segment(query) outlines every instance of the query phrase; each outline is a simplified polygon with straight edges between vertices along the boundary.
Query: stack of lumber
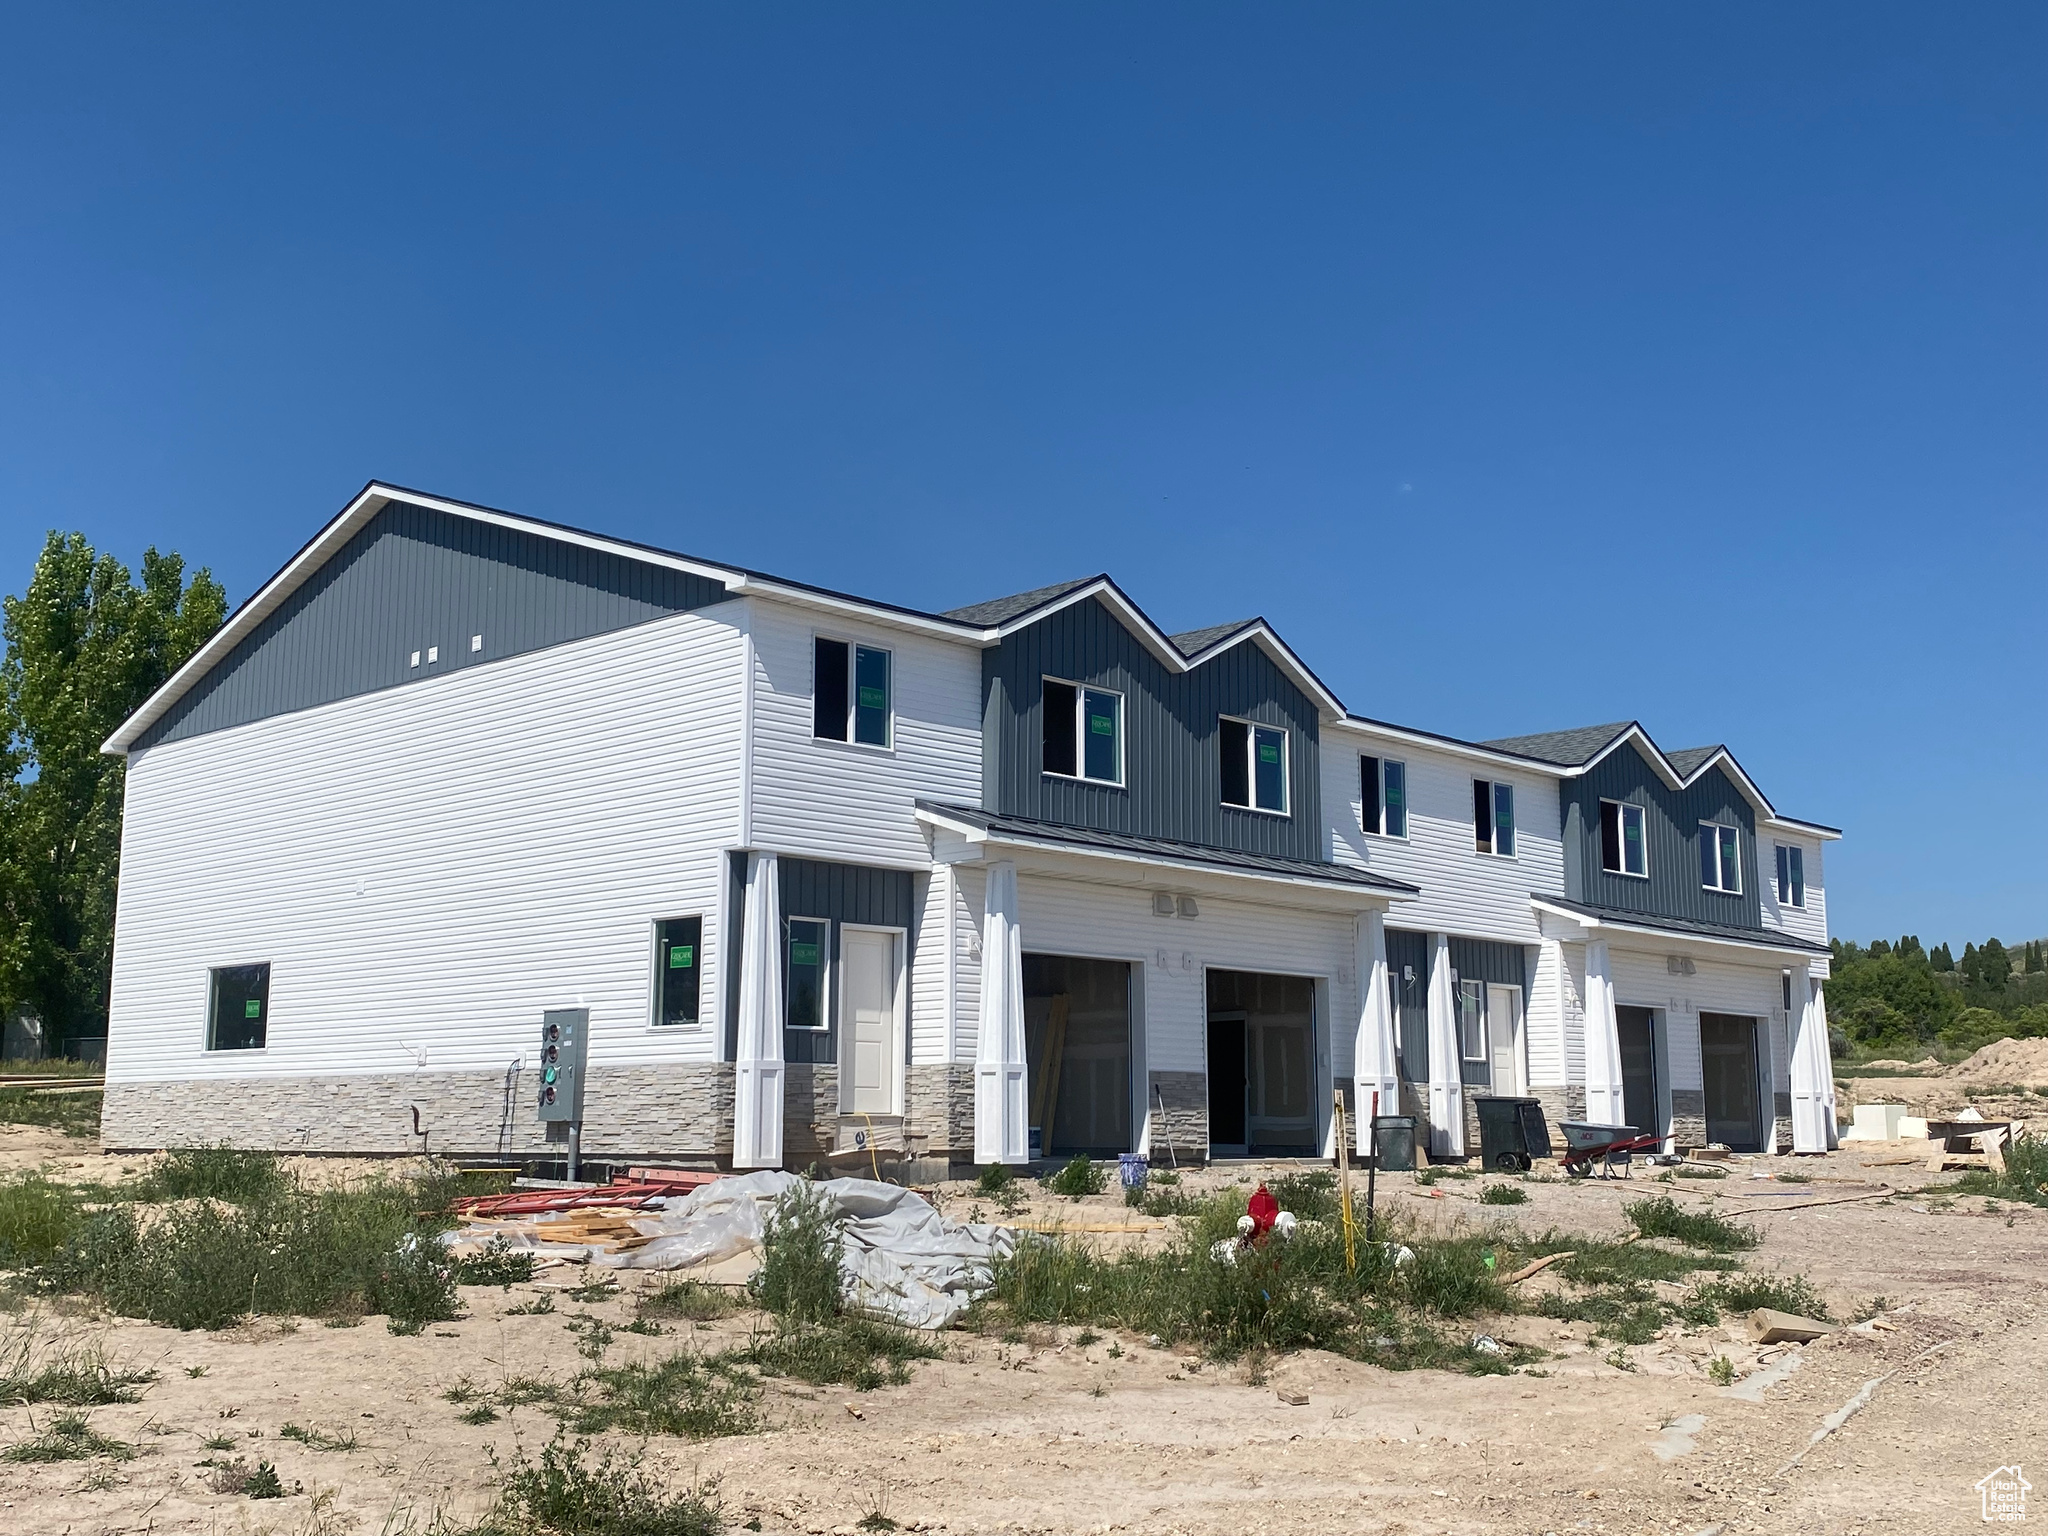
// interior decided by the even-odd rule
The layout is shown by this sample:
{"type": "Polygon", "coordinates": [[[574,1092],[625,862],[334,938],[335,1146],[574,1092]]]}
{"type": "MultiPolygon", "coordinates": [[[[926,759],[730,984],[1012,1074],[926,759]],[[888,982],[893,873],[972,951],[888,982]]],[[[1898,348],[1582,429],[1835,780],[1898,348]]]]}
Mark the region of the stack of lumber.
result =
{"type": "Polygon", "coordinates": [[[457,1252],[475,1251],[496,1236],[513,1248],[587,1258],[593,1251],[624,1254],[653,1240],[634,1225],[635,1217],[658,1209],[670,1197],[680,1197],[720,1176],[714,1174],[678,1173],[668,1176],[580,1189],[519,1190],[505,1195],[464,1197],[453,1203],[462,1229],[455,1245],[457,1252]]]}

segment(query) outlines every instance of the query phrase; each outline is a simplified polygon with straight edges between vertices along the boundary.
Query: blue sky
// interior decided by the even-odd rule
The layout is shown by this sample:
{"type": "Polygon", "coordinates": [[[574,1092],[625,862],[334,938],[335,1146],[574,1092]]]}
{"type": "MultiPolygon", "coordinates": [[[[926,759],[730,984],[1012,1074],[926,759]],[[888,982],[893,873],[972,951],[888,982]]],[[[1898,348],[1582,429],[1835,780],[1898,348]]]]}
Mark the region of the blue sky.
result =
{"type": "Polygon", "coordinates": [[[212,567],[238,601],[372,476],[605,530],[897,601],[940,608],[1107,568],[1169,629],[1266,614],[1357,711],[1475,738],[1635,717],[1670,747],[1726,740],[1783,810],[1845,828],[1827,869],[1835,932],[1949,939],[2048,934],[2048,625],[2048,286],[2048,9],[1857,5],[1068,6],[484,7],[10,7],[0,48],[0,587],[20,591],[46,528],[75,528],[132,562],[151,541],[212,567]]]}

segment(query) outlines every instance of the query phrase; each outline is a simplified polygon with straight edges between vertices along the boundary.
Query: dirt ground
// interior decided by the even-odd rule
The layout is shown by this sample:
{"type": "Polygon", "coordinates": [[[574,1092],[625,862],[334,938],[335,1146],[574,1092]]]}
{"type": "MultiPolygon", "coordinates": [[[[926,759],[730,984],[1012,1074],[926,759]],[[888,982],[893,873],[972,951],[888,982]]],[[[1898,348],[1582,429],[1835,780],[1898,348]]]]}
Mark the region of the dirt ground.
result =
{"type": "MultiPolygon", "coordinates": [[[[1752,1219],[1767,1238],[1748,1266],[1806,1274],[1845,1316],[1885,1296],[1884,1326],[1761,1351],[1731,1325],[1626,1350],[1624,1370],[1584,1328],[1524,1315],[1479,1321],[1489,1332],[1555,1352],[1535,1370],[1502,1378],[1394,1372],[1316,1352],[1276,1360],[1267,1383],[1127,1335],[1083,1344],[1067,1329],[1019,1345],[950,1332],[945,1359],[915,1366],[910,1385],[868,1392],[771,1383],[764,1433],[695,1444],[657,1438],[646,1453],[679,1480],[715,1479],[733,1530],[848,1532],[878,1508],[905,1529],[935,1532],[1549,1532],[1926,1536],[1982,1529],[1976,1481],[2006,1463],[2041,1466],[2048,1359],[2048,1211],[1914,1193],[1935,1178],[1904,1144],[1856,1144],[1828,1157],[1735,1159],[1724,1181],[1528,1183],[1529,1205],[1498,1209],[1477,1205],[1478,1179],[1418,1189],[1412,1176],[1389,1175],[1380,1198],[1429,1222],[1480,1224],[1497,1218],[1611,1237],[1626,1229],[1621,1202],[1653,1190],[1752,1219]],[[1721,1389],[1704,1372],[1715,1353],[1731,1357],[1742,1379],[1721,1389]],[[1867,1404],[1816,1445],[1814,1436],[1857,1401],[1867,1404]]],[[[481,1513],[493,1486],[492,1458],[546,1442],[555,1421],[533,1407],[472,1427],[442,1395],[452,1384],[581,1365],[564,1320],[582,1310],[626,1322],[630,1299],[509,1316],[537,1287],[466,1289],[466,1319],[395,1338],[374,1318],[350,1329],[268,1318],[213,1335],[65,1313],[57,1326],[100,1333],[116,1358],[161,1372],[138,1405],[93,1409],[94,1428],[142,1448],[132,1462],[0,1465],[0,1532],[31,1536],[257,1531],[370,1536],[481,1513]],[[274,1465],[297,1496],[263,1503],[209,1491],[202,1439],[223,1434],[274,1465]],[[278,1437],[286,1422],[357,1439],[352,1451],[319,1451],[278,1437]]],[[[44,1165],[63,1177],[107,1179],[143,1166],[36,1128],[0,1128],[0,1171],[44,1165]]],[[[744,1316],[648,1338],[619,1333],[607,1363],[744,1336],[744,1316]]],[[[1037,1197],[1024,1217],[1103,1224],[1132,1219],[1114,1193],[1076,1205],[1037,1197]]],[[[0,1408],[0,1445],[25,1439],[48,1410],[0,1408]]],[[[977,1202],[970,1185],[941,1189],[947,1213],[964,1219],[977,1202]]],[[[1200,1175],[1197,1188],[1246,1174],[1233,1167],[1200,1175]]],[[[1105,1241],[1157,1241],[1157,1228],[1105,1241]]],[[[575,1283],[556,1269],[538,1287],[575,1283]]]]}

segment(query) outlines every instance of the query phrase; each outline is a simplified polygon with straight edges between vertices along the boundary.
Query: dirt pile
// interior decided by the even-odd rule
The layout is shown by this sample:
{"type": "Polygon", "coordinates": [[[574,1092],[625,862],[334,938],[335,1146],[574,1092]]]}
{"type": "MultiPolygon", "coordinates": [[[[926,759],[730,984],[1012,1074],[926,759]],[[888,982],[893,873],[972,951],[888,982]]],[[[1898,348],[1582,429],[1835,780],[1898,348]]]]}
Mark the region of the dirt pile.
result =
{"type": "Polygon", "coordinates": [[[1986,1045],[1945,1074],[1951,1078],[1974,1082],[1999,1083],[2048,1084],[2048,1038],[2013,1039],[2005,1038],[1986,1045]]]}

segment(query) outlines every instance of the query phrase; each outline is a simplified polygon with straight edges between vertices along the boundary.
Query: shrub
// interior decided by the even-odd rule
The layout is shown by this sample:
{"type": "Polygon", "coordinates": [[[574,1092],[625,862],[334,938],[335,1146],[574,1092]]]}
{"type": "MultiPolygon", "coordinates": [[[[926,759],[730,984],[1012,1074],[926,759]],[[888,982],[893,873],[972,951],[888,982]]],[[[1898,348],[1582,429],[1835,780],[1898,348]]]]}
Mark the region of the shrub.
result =
{"type": "Polygon", "coordinates": [[[586,1368],[563,1387],[537,1382],[517,1399],[540,1403],[580,1433],[593,1434],[616,1429],[639,1435],[666,1434],[701,1439],[749,1433],[759,1426],[753,1403],[753,1384],[726,1355],[706,1357],[683,1351],[657,1362],[586,1368]]]}
{"type": "Polygon", "coordinates": [[[166,1152],[153,1170],[137,1185],[137,1197],[152,1200],[214,1199],[240,1204],[249,1204],[283,1195],[291,1183],[275,1156],[271,1153],[233,1149],[224,1145],[170,1150],[166,1152]]]}
{"type": "Polygon", "coordinates": [[[456,1260],[454,1266],[454,1282],[459,1285],[499,1285],[507,1289],[514,1283],[530,1282],[535,1274],[537,1257],[532,1251],[512,1249],[502,1234],[493,1234],[479,1252],[456,1260]]]}
{"type": "Polygon", "coordinates": [[[350,1187],[312,1192],[290,1183],[279,1194],[244,1207],[204,1200],[173,1206],[145,1222],[131,1205],[93,1213],[38,1273],[38,1284],[49,1290],[92,1292],[121,1314],[186,1329],[223,1327],[252,1311],[335,1317],[387,1310],[402,1329],[453,1315],[452,1272],[434,1236],[446,1218],[415,1216],[440,1193],[436,1180],[375,1178],[350,1187]]]}
{"type": "Polygon", "coordinates": [[[943,1350],[916,1332],[896,1325],[850,1316],[827,1326],[785,1326],[753,1340],[744,1357],[767,1375],[792,1376],[817,1385],[844,1384],[865,1392],[889,1384],[901,1385],[909,1381],[909,1361],[942,1358],[943,1350]]]}
{"type": "Polygon", "coordinates": [[[1488,1185],[1483,1189],[1479,1198],[1481,1204],[1502,1206],[1525,1204],[1528,1199],[1527,1192],[1515,1185],[1504,1183],[1494,1183],[1488,1185]]]}
{"type": "Polygon", "coordinates": [[[0,1264],[27,1264],[46,1260],[67,1242],[85,1217],[75,1191],[35,1174],[26,1174],[0,1183],[0,1264]]]}
{"type": "Polygon", "coordinates": [[[976,1182],[977,1193],[986,1197],[995,1198],[1011,1187],[1016,1181],[1014,1172],[1007,1164],[995,1163],[982,1168],[976,1182]]]}
{"type": "Polygon", "coordinates": [[[1658,1196],[1625,1205],[1624,1213],[1642,1236],[1671,1239],[1687,1246],[1717,1252],[1726,1252],[1755,1248],[1761,1239],[1753,1229],[1737,1225],[1709,1211],[1683,1209],[1668,1196],[1658,1196]]]}
{"type": "Polygon", "coordinates": [[[776,1199],[766,1223],[761,1264],[748,1286],[755,1298],[784,1324],[804,1325],[830,1322],[839,1312],[843,1293],[842,1270],[843,1248],[839,1222],[832,1212],[830,1200],[807,1179],[800,1179],[776,1199]]]}
{"type": "Polygon", "coordinates": [[[2004,1154],[2005,1171],[1997,1176],[1987,1170],[1969,1169],[1953,1186],[1958,1192],[1994,1196],[2048,1208],[2048,1140],[2029,1135],[2018,1138],[2006,1147],[2004,1154]]]}
{"type": "Polygon", "coordinates": [[[671,1318],[692,1321],[708,1321],[728,1314],[738,1308],[738,1302],[732,1295],[719,1287],[692,1280],[678,1280],[668,1282],[639,1300],[636,1310],[638,1316],[644,1318],[671,1318]]]}
{"type": "Polygon", "coordinates": [[[1327,1170],[1311,1170],[1301,1173],[1290,1173],[1269,1181],[1268,1189],[1281,1210],[1290,1212],[1303,1221],[1336,1221],[1340,1219],[1340,1199],[1336,1176],[1327,1170]]]}
{"type": "Polygon", "coordinates": [[[1076,1200],[1101,1193],[1106,1189],[1106,1174],[1086,1155],[1077,1155],[1056,1172],[1044,1180],[1045,1186],[1051,1193],[1076,1200]]]}
{"type": "Polygon", "coordinates": [[[568,1446],[559,1433],[541,1451],[538,1462],[527,1462],[523,1455],[513,1465],[504,1482],[499,1505],[485,1528],[503,1532],[544,1531],[560,1536],[718,1536],[726,1527],[713,1484],[700,1484],[673,1494],[663,1479],[642,1471],[638,1458],[623,1458],[608,1448],[593,1466],[584,1462],[590,1443],[582,1439],[568,1446]]]}
{"type": "Polygon", "coordinates": [[[1823,1321],[1831,1320],[1826,1303],[1815,1287],[1805,1277],[1766,1275],[1744,1273],[1705,1283],[1695,1288],[1690,1299],[1713,1309],[1745,1314],[1761,1308],[1783,1311],[1823,1321]]]}

